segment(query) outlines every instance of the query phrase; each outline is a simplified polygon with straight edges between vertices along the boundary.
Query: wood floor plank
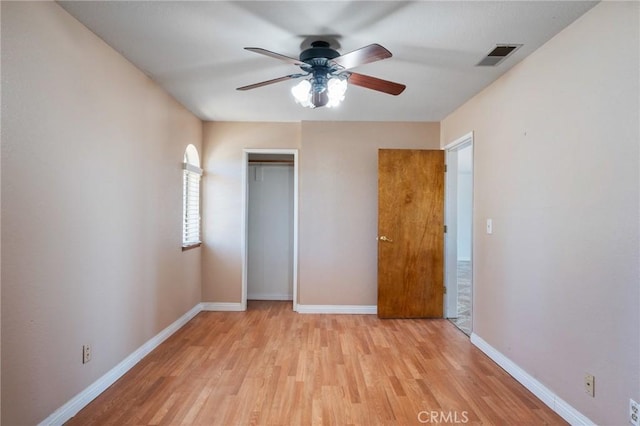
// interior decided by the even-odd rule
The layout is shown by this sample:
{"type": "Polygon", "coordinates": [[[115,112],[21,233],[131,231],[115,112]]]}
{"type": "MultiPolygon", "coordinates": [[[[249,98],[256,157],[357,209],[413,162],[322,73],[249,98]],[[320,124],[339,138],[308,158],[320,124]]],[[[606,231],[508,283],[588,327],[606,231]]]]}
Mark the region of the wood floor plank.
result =
{"type": "Polygon", "coordinates": [[[292,312],[290,302],[250,302],[247,312],[201,312],[69,421],[68,425],[297,425],[413,425],[441,423],[494,424],[566,424],[562,419],[470,343],[467,337],[446,320],[382,320],[372,315],[303,315],[292,312]]]}

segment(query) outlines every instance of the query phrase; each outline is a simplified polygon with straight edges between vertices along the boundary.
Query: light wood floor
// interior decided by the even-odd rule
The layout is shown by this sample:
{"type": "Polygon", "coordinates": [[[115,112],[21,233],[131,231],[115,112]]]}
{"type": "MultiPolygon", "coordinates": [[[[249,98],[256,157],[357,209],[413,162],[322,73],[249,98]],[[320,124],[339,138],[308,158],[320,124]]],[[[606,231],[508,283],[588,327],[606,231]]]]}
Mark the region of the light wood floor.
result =
{"type": "Polygon", "coordinates": [[[470,343],[468,337],[447,320],[381,320],[372,315],[305,315],[292,312],[290,302],[250,302],[248,312],[202,312],[144,359],[66,424],[73,425],[107,424],[122,425],[308,425],[315,424],[348,425],[411,425],[448,423],[520,425],[561,424],[565,422],[470,343]]]}

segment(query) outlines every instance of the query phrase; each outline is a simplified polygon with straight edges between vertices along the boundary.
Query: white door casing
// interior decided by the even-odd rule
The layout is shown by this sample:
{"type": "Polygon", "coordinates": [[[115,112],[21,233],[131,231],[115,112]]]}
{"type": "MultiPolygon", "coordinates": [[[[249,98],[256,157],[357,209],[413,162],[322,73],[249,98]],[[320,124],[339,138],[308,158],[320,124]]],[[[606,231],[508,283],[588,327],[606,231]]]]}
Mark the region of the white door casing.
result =
{"type": "Polygon", "coordinates": [[[297,312],[298,298],[298,189],[298,149],[243,149],[243,161],[242,186],[244,193],[242,199],[242,213],[243,217],[241,234],[242,236],[242,297],[241,302],[243,311],[247,309],[248,259],[248,246],[249,194],[248,190],[249,172],[249,158],[250,154],[262,154],[291,155],[293,159],[293,215],[292,219],[293,223],[292,262],[292,278],[293,310],[297,312]]]}
{"type": "Polygon", "coordinates": [[[458,261],[461,254],[470,261],[473,269],[473,231],[472,227],[473,219],[473,173],[472,156],[470,165],[464,167],[471,170],[459,170],[459,159],[458,155],[461,150],[471,149],[471,156],[473,147],[473,133],[471,132],[445,146],[447,168],[445,189],[446,193],[445,213],[447,229],[445,241],[445,284],[447,291],[445,298],[445,317],[455,319],[458,315],[457,311],[458,293],[458,261]],[[470,232],[466,229],[458,230],[459,208],[466,208],[472,210],[466,213],[471,217],[470,232]],[[459,189],[465,185],[465,192],[470,190],[470,194],[462,194],[471,198],[470,202],[460,202],[459,189]],[[459,253],[459,241],[462,236],[464,240],[470,238],[469,247],[461,247],[461,253],[459,253]],[[466,177],[471,179],[471,188],[466,188],[469,184],[460,180],[466,177]],[[471,176],[465,176],[465,173],[471,173],[471,176]]]}

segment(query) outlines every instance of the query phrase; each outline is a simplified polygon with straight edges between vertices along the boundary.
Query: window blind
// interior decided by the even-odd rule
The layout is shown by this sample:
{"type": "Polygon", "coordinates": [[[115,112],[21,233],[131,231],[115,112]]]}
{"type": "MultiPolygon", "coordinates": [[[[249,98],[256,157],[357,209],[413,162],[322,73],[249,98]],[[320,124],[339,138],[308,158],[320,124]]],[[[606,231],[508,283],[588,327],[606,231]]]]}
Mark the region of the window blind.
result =
{"type": "Polygon", "coordinates": [[[201,243],[200,194],[200,182],[203,170],[189,163],[183,163],[183,247],[199,244],[201,243]]]}

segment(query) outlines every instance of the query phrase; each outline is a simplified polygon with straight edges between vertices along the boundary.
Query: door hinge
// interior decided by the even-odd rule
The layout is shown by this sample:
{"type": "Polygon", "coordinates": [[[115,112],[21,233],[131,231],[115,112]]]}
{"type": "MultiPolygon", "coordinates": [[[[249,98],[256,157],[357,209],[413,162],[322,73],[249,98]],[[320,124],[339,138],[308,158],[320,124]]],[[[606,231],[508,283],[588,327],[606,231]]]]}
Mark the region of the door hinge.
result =
{"type": "Polygon", "coordinates": [[[447,227],[448,226],[444,225],[444,233],[447,233],[447,227]]]}
{"type": "Polygon", "coordinates": [[[445,294],[447,294],[447,289],[445,285],[443,288],[444,289],[443,292],[445,294]]]}
{"type": "Polygon", "coordinates": [[[446,173],[448,169],[446,163],[444,166],[444,172],[446,173]]]}

